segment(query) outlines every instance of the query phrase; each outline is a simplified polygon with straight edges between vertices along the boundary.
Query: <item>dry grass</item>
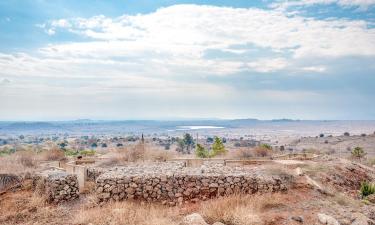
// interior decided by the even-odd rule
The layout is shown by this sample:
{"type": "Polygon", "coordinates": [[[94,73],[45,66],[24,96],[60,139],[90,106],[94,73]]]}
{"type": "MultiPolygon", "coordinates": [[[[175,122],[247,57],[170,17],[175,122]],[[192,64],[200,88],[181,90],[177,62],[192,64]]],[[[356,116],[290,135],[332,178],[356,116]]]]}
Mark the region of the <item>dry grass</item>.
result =
{"type": "Polygon", "coordinates": [[[240,147],[235,150],[231,151],[228,155],[228,158],[237,159],[250,159],[254,157],[254,153],[253,149],[249,148],[242,148],[240,147]]]}
{"type": "Polygon", "coordinates": [[[1,157],[0,158],[0,173],[5,173],[18,174],[22,173],[26,171],[31,171],[36,168],[37,163],[38,159],[36,154],[32,151],[20,151],[13,154],[1,157]]]}
{"type": "Polygon", "coordinates": [[[101,207],[96,207],[87,209],[83,208],[78,211],[75,216],[73,220],[73,224],[89,224],[91,223],[96,225],[115,224],[123,224],[146,225],[171,225],[178,224],[179,217],[178,212],[176,208],[171,208],[158,205],[148,204],[141,204],[134,202],[111,202],[113,203],[108,203],[101,207]]]}
{"type": "Polygon", "coordinates": [[[144,161],[161,162],[169,160],[176,157],[178,153],[170,150],[166,150],[139,143],[139,144],[132,146],[123,147],[118,149],[113,150],[105,156],[109,157],[100,164],[105,166],[122,165],[131,162],[140,162],[144,161]]]}
{"type": "Polygon", "coordinates": [[[261,214],[268,212],[276,209],[285,208],[280,194],[274,194],[270,195],[258,195],[254,196],[244,195],[235,195],[211,200],[203,203],[199,212],[203,215],[207,222],[212,223],[219,221],[225,224],[240,225],[257,225],[264,224],[262,221],[261,214]]]}
{"type": "Polygon", "coordinates": [[[44,151],[41,153],[41,157],[43,160],[52,161],[56,161],[65,159],[65,156],[64,151],[61,150],[56,147],[53,148],[49,150],[44,151]]]}
{"type": "Polygon", "coordinates": [[[268,149],[264,147],[259,146],[259,147],[254,148],[253,151],[255,156],[260,157],[264,157],[268,156],[272,154],[272,150],[268,149]]]}

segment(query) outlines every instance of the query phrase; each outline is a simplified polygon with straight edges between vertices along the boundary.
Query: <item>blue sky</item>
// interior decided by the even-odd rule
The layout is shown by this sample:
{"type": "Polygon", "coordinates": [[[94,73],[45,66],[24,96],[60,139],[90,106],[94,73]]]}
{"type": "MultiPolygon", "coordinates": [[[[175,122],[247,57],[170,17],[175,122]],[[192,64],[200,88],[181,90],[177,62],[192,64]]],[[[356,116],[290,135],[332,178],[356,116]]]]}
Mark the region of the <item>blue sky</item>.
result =
{"type": "Polygon", "coordinates": [[[128,1],[18,0],[0,1],[0,120],[62,120],[83,118],[102,119],[157,119],[180,118],[257,118],[264,119],[283,118],[306,119],[375,119],[375,0],[356,0],[234,1],[128,1]]]}

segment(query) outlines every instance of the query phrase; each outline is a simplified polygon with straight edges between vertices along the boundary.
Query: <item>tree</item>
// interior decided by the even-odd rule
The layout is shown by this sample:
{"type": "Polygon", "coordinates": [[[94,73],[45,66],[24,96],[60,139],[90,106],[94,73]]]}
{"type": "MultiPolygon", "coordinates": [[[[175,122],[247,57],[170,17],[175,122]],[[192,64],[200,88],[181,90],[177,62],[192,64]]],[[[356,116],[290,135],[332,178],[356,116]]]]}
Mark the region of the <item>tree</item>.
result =
{"type": "Polygon", "coordinates": [[[195,151],[196,156],[200,158],[207,158],[209,156],[209,152],[202,146],[203,145],[197,144],[197,147],[195,151]]]}
{"type": "Polygon", "coordinates": [[[272,150],[272,146],[268,144],[264,143],[260,145],[260,147],[268,150],[272,150]]]}
{"type": "Polygon", "coordinates": [[[225,154],[227,152],[224,145],[222,141],[219,137],[215,136],[214,138],[214,142],[212,146],[212,150],[211,155],[212,157],[218,155],[225,154]]]}
{"type": "Polygon", "coordinates": [[[190,150],[194,147],[195,144],[192,136],[188,133],[187,132],[184,136],[183,142],[184,141],[187,153],[190,154],[190,150]]]}
{"type": "Polygon", "coordinates": [[[351,153],[353,157],[357,158],[359,160],[364,157],[367,153],[362,149],[364,148],[359,147],[355,147],[351,153]]]}

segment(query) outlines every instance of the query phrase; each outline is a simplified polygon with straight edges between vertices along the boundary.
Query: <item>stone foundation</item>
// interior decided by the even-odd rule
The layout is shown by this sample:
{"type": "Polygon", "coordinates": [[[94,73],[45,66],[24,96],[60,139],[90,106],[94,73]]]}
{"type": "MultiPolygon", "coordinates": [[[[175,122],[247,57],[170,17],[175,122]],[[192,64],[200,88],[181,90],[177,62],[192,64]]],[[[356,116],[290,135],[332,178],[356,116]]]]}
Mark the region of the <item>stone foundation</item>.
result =
{"type": "Polygon", "coordinates": [[[249,194],[264,192],[277,192],[287,190],[292,179],[291,175],[266,175],[250,169],[227,167],[219,164],[211,165],[204,165],[198,168],[189,168],[177,163],[161,163],[156,165],[123,167],[103,174],[98,177],[96,181],[96,191],[99,201],[134,199],[136,200],[152,202],[159,202],[163,204],[173,205],[185,203],[190,201],[194,202],[220,196],[229,195],[236,193],[249,194]]]}
{"type": "Polygon", "coordinates": [[[76,175],[72,175],[62,171],[48,170],[49,171],[44,171],[36,176],[34,179],[34,183],[35,191],[41,195],[46,196],[48,202],[53,203],[59,203],[72,200],[79,198],[79,187],[77,177],[76,175]]]}

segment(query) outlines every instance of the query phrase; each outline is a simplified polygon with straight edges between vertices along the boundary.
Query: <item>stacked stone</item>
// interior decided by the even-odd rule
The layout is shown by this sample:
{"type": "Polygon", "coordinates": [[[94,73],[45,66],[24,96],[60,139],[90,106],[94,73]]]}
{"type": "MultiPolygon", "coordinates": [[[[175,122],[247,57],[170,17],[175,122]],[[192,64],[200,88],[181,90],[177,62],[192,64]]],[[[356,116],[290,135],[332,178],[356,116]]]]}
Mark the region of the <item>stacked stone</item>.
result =
{"type": "Polygon", "coordinates": [[[36,187],[39,194],[47,196],[47,201],[51,203],[59,203],[72,200],[79,198],[79,189],[77,177],[76,175],[69,174],[65,172],[59,171],[45,171],[39,175],[36,183],[36,187]]]}
{"type": "Polygon", "coordinates": [[[258,192],[274,192],[287,190],[292,176],[270,175],[263,175],[241,171],[233,171],[233,168],[226,168],[222,166],[216,168],[222,173],[204,172],[208,168],[174,170],[161,172],[163,167],[159,166],[157,172],[145,169],[141,172],[137,170],[132,173],[125,173],[126,169],[108,172],[99,176],[96,182],[96,191],[99,201],[134,199],[142,201],[155,202],[159,202],[163,204],[173,205],[202,200],[237,193],[250,194],[258,192]]]}

